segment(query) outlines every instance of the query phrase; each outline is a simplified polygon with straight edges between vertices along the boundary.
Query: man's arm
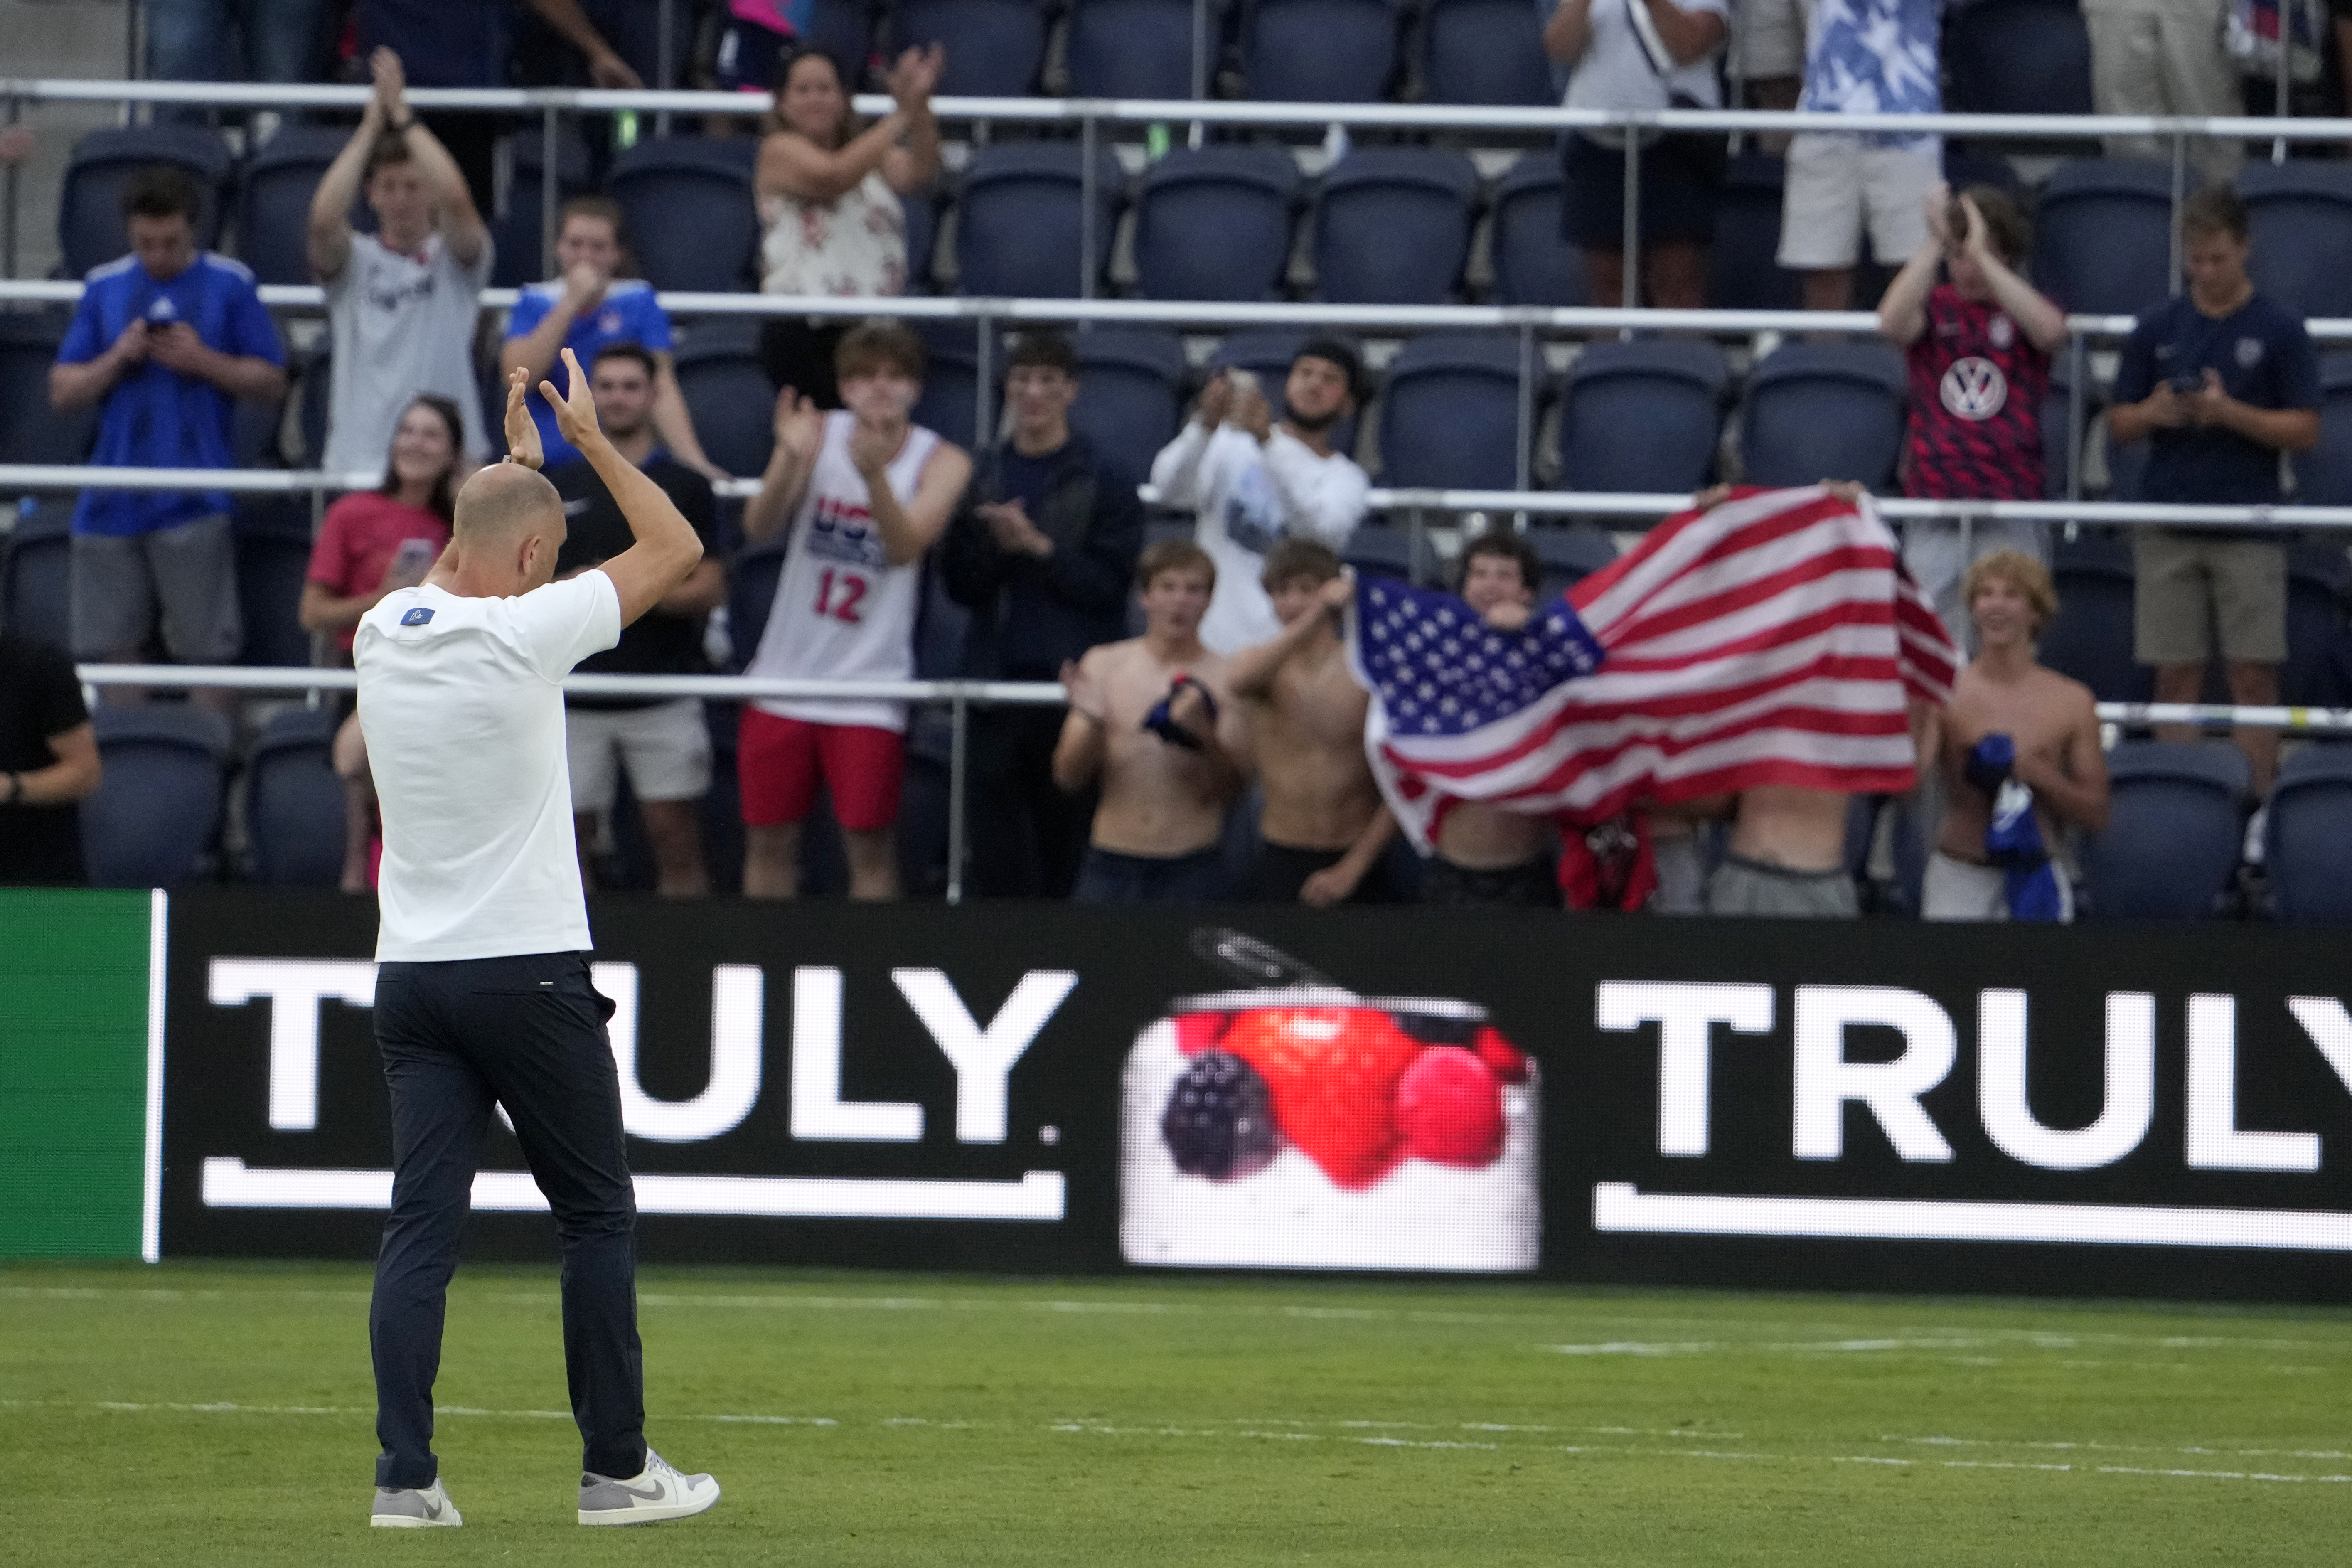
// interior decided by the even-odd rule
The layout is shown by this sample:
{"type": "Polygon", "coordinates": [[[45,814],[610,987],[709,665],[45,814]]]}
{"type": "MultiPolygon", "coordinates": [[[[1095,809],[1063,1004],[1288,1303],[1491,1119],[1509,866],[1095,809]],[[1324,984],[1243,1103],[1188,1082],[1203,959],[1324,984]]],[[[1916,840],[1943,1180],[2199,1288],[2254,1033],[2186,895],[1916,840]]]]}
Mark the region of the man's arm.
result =
{"type": "Polygon", "coordinates": [[[1102,671],[1098,650],[1090,650],[1076,663],[1064,663],[1060,678],[1069,700],[1069,710],[1051,763],[1054,783],[1065,794],[1076,795],[1092,785],[1102,771],[1108,752],[1107,710],[1101,688],[1102,671]]]}
{"type": "MultiPolygon", "coordinates": [[[[583,266],[565,274],[563,290],[547,305],[537,321],[520,332],[511,331],[500,344],[500,374],[510,376],[519,368],[531,384],[547,376],[578,315],[604,290],[604,279],[591,268],[583,266]]],[[[526,292],[514,312],[520,316],[537,307],[537,297],[526,292]]]]}
{"type": "Polygon", "coordinates": [[[452,257],[462,268],[471,268],[480,263],[489,246],[489,233],[476,207],[461,170],[427,126],[412,119],[405,137],[411,154],[433,194],[440,216],[439,229],[452,257]]]}
{"type": "Polygon", "coordinates": [[[1200,506],[1200,469],[1212,437],[1232,411],[1234,395],[1230,374],[1221,370],[1211,377],[1200,396],[1192,421],[1155,457],[1150,472],[1150,483],[1159,490],[1161,505],[1179,508],[1200,506]]]}
{"type": "Polygon", "coordinates": [[[282,396],[287,384],[283,365],[258,355],[224,353],[205,343],[193,326],[177,321],[166,328],[152,329],[148,334],[149,353],[156,362],[179,374],[209,383],[236,398],[266,401],[282,396]]]}
{"type": "Polygon", "coordinates": [[[635,71],[614,50],[583,13],[575,0],[525,0],[528,5],[558,34],[585,55],[593,86],[602,89],[636,90],[645,85],[635,71]]]}
{"type": "Polygon", "coordinates": [[[1229,659],[1225,676],[1235,698],[1247,701],[1263,701],[1271,697],[1281,667],[1320,631],[1327,616],[1338,614],[1354,595],[1353,574],[1344,574],[1327,582],[1318,595],[1318,610],[1288,625],[1271,641],[1240,649],[1229,659]]]}
{"type": "MultiPolygon", "coordinates": [[[[559,400],[551,383],[541,382],[540,391],[555,413],[561,433],[586,459],[611,493],[629,526],[636,542],[599,568],[612,580],[618,594],[623,626],[632,624],[684,584],[703,557],[703,546],[693,528],[659,486],[614,447],[598,426],[589,380],[568,347],[562,354],[570,376],[569,396],[559,400]]],[[[523,379],[518,372],[511,380],[507,421],[511,433],[518,420],[530,426],[531,417],[523,405],[523,379]]]]}
{"type": "Polygon", "coordinates": [[[306,228],[306,245],[310,268],[321,281],[331,281],[341,275],[349,260],[352,236],[348,216],[358,195],[369,155],[384,129],[398,92],[395,56],[389,66],[380,60],[373,62],[375,90],[352,135],[330,165],[315,189],[306,228]]]}
{"type": "Polygon", "coordinates": [[[79,724],[47,737],[45,742],[57,761],[44,768],[17,773],[18,786],[14,801],[27,805],[49,805],[68,804],[85,798],[98,788],[102,779],[102,766],[92,723],[86,720],[79,724]]]}
{"type": "MultiPolygon", "coordinates": [[[[91,358],[72,363],[61,358],[49,370],[48,396],[54,409],[68,412],[100,401],[122,375],[144,360],[149,351],[148,331],[143,320],[130,321],[112,343],[91,358]]],[[[76,322],[76,334],[95,328],[94,312],[88,329],[79,317],[76,322]]],[[[72,334],[61,353],[76,352],[72,334]]],[[[93,310],[87,297],[81,310],[88,314],[93,310]]]]}
{"type": "Polygon", "coordinates": [[[1325,464],[1306,445],[1286,432],[1276,429],[1264,444],[1264,468],[1282,503],[1287,531],[1295,537],[1310,538],[1336,549],[1343,545],[1362,518],[1370,488],[1369,476],[1351,460],[1325,464]]]}
{"type": "Polygon", "coordinates": [[[1964,243],[1996,300],[2032,343],[2045,353],[2054,353],[2070,338],[2063,312],[2009,265],[1990,243],[1989,231],[1973,199],[1964,195],[1959,201],[1969,227],[1964,243]]]}
{"type": "Polygon", "coordinates": [[[868,488],[870,512],[882,542],[886,563],[896,568],[919,560],[944,531],[971,477],[971,459],[961,448],[942,441],[923,468],[913,497],[902,503],[893,490],[886,472],[892,455],[861,427],[851,434],[849,454],[868,488]]]}
{"type": "Polygon", "coordinates": [[[1325,907],[1343,901],[1351,897],[1396,834],[1398,826],[1388,806],[1381,805],[1338,863],[1308,877],[1301,886],[1300,901],[1315,907],[1325,907]]]}
{"type": "Polygon", "coordinates": [[[823,439],[825,416],[809,400],[787,386],[779,393],[773,415],[774,444],[758,491],[747,504],[742,520],[745,536],[753,542],[764,542],[783,528],[797,510],[807,488],[823,439]]]}
{"type": "Polygon", "coordinates": [[[1885,288],[1877,311],[1881,336],[1900,348],[1917,341],[1927,328],[1926,301],[1935,287],[1948,237],[1948,187],[1939,180],[1929,186],[1923,198],[1927,231],[1927,237],[1885,288]]]}

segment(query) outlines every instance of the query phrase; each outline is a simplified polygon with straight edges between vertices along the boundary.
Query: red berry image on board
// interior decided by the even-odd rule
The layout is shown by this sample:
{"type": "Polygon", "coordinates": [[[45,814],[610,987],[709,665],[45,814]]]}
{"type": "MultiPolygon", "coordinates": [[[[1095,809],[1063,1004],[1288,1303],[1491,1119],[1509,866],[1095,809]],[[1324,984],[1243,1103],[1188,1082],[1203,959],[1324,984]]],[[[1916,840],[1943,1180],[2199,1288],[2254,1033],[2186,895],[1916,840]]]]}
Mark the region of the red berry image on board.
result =
{"type": "Polygon", "coordinates": [[[1395,1119],[1406,1154],[1444,1164],[1475,1169],[1490,1163],[1500,1153],[1504,1138],[1501,1085],[1482,1057],[1459,1047],[1433,1046],[1424,1048],[1404,1072],[1396,1087],[1395,1119]]]}
{"type": "Polygon", "coordinates": [[[1370,1186],[1387,1174],[1402,1153],[1394,1104],[1398,1081],[1425,1047],[1400,1028],[1386,1011],[1369,1007],[1254,1008],[1235,1017],[1222,1047],[1252,1066],[1268,1085],[1276,1124],[1285,1138],[1312,1159],[1336,1184],[1349,1191],[1370,1186]]]}

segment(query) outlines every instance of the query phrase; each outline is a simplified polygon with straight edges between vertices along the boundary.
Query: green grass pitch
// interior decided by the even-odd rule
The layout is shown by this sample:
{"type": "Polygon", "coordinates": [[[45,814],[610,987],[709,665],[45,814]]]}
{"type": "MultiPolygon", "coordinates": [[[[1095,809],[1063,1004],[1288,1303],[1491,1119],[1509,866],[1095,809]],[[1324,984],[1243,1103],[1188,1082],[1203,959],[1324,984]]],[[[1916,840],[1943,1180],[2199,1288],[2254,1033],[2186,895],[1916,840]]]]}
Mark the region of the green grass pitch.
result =
{"type": "Polygon", "coordinates": [[[455,1287],[440,1388],[442,1473],[467,1520],[462,1531],[373,1531],[365,1524],[373,1457],[363,1268],[345,1265],[107,1267],[0,1266],[0,1474],[7,1483],[0,1562],[26,1564],[601,1563],[1093,1564],[2343,1563],[2352,1551],[2352,1312],[1575,1289],[1520,1284],[1139,1279],[1049,1281],[782,1271],[647,1269],[641,1280],[651,1440],[683,1468],[714,1470],[726,1496],[702,1519],[630,1531],[583,1531],[572,1520],[578,1444],[567,1415],[551,1269],[468,1268],[455,1287]]]}

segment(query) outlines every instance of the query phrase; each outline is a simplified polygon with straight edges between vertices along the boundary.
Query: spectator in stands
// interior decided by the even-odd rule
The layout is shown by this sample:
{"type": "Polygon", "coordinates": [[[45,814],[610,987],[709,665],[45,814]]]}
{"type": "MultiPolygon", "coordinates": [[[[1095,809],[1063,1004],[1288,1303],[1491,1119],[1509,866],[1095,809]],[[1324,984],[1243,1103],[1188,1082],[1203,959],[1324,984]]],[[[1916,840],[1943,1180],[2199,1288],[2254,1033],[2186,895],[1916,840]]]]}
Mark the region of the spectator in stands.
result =
{"type": "Polygon", "coordinates": [[[1363,740],[1370,694],[1349,669],[1340,619],[1354,593],[1354,580],[1333,552],[1311,540],[1285,539],[1269,551],[1262,582],[1285,626],[1273,642],[1244,648],[1229,662],[1226,679],[1246,721],[1250,753],[1265,796],[1254,896],[1260,901],[1326,906],[1342,902],[1392,902],[1398,896],[1385,871],[1385,854],[1397,830],[1367,763],[1363,740]]]}
{"type": "MultiPolygon", "coordinates": [[[[796,12],[804,25],[812,8],[803,0],[728,0],[726,20],[719,35],[713,55],[711,86],[720,91],[766,94],[772,90],[782,58],[793,48],[802,30],[793,18],[796,12]]],[[[845,61],[851,89],[864,61],[845,61]]],[[[738,123],[733,116],[712,117],[717,123],[731,128],[738,123]]]]}
{"type": "Polygon", "coordinates": [[[314,79],[321,50],[324,0],[147,0],[147,74],[157,79],[172,81],[300,83],[314,79]]]}
{"type": "MultiPolygon", "coordinates": [[[[414,68],[415,86],[440,88],[504,88],[509,85],[511,0],[353,0],[352,13],[358,58],[373,61],[375,50],[388,47],[414,68]]],[[[509,128],[504,119],[492,111],[438,110],[428,116],[435,133],[462,173],[475,211],[494,211],[495,144],[509,128]]],[[[582,10],[579,0],[523,0],[551,28],[582,52],[593,87],[633,90],[645,85],[637,72],[607,43],[582,10]]]]}
{"type": "MultiPolygon", "coordinates": [[[[2001,191],[1981,184],[1955,198],[1939,183],[1926,199],[1928,237],[1889,285],[1878,309],[1882,335],[1906,352],[1910,403],[1903,479],[1906,496],[1937,500],[2039,500],[2044,494],[2041,422],[2053,354],[2068,338],[2064,314],[2019,274],[2031,250],[2031,232],[2021,213],[2001,191]]],[[[1972,557],[2008,548],[2046,558],[2046,530],[2039,522],[2006,522],[1989,517],[1968,521],[1920,520],[1903,525],[1905,560],[1950,630],[1966,637],[1960,582],[1972,557]]]]}
{"type": "MultiPolygon", "coordinates": [[[[1722,107],[1720,59],[1729,30],[1727,0],[1562,0],[1545,26],[1545,45],[1553,60],[1574,67],[1564,100],[1567,108],[1630,110],[1722,107]]],[[[1668,309],[1704,309],[1717,195],[1724,174],[1727,144],[1721,133],[1682,132],[1644,138],[1639,155],[1640,284],[1649,304],[1668,309]]],[[[1596,305],[1617,305],[1623,298],[1624,131],[1572,131],[1563,139],[1562,237],[1583,251],[1589,299],[1596,305]]]]}
{"type": "MultiPolygon", "coordinates": [[[[2279,453],[2309,450],[2318,440],[2320,388],[2316,354],[2302,320],[2256,289],[2246,269],[2252,247],[2245,206],[2230,186],[2207,186],[2188,199],[2180,222],[2189,289],[2140,315],[2122,353],[2108,420],[2114,442],[2151,441],[2142,498],[2150,503],[2275,504],[2282,500],[2279,453]]],[[[2261,531],[2136,529],[2133,533],[2136,576],[2135,639],[2138,661],[2155,666],[2156,700],[2180,704],[2197,700],[2210,652],[2208,615],[2215,625],[2233,701],[2258,706],[2278,701],[2277,668],[2287,656],[2285,545],[2261,531]]],[[[2234,737],[2252,763],[2255,794],[2266,796],[2276,771],[2277,731],[2242,727],[2234,737]]],[[[2194,740],[2194,729],[2159,730],[2168,739],[2194,740]]]]}
{"type": "MultiPolygon", "coordinates": [[[[282,346],[246,267],[197,247],[194,224],[201,202],[193,180],[180,170],[156,166],[127,182],[121,201],[132,254],[92,270],[49,377],[49,399],[58,409],[100,405],[94,464],[114,467],[226,468],[232,466],[231,425],[234,399],[275,400],[285,391],[282,346]]],[[[72,618],[74,653],[85,658],[136,663],[159,620],[163,649],[176,661],[207,664],[233,661],[241,640],[227,494],[89,489],[79,499],[72,525],[72,618]]],[[[226,694],[208,691],[205,700],[226,709],[226,694]]]]}
{"type": "Polygon", "coordinates": [[[1204,386],[1192,421],[1157,456],[1150,473],[1163,505],[1196,511],[1198,541],[1217,564],[1217,596],[1200,629],[1202,642],[1222,655],[1276,637],[1282,626],[1261,584],[1266,552],[1285,536],[1312,539],[1340,551],[1364,514],[1370,481],[1362,468],[1333,447],[1334,436],[1357,407],[1361,365],[1354,349],[1335,338],[1307,341],[1293,361],[1285,386],[1286,416],[1276,423],[1265,393],[1248,371],[1221,370],[1204,386]]]}
{"type": "MultiPolygon", "coordinates": [[[[339,664],[348,665],[358,620],[387,594],[421,583],[450,539],[456,489],[464,470],[461,414],[447,399],[425,395],[415,400],[402,415],[391,445],[383,480],[375,491],[347,494],[326,510],[313,550],[298,613],[305,629],[335,638],[339,664]]],[[[371,887],[372,846],[376,836],[374,793],[356,711],[346,716],[334,740],[333,760],[346,789],[346,857],[340,881],[343,892],[362,893],[371,887]]]]}
{"type": "Polygon", "coordinates": [[[1926,872],[1920,915],[1926,920],[2072,919],[2073,900],[2067,877],[2056,859],[2062,822],[2097,833],[2107,822],[2110,788],[2093,694],[2088,688],[2038,664],[2033,642],[2055,614],[2058,600],[2048,570],[2037,557],[2004,550],[1980,558],[1967,571],[1966,595],[1979,651],[1959,674],[1942,726],[1943,757],[1950,806],[1926,872]],[[2003,784],[2010,780],[2031,793],[2032,832],[2022,831],[2023,812],[1995,809],[2003,784]]]}
{"type": "Polygon", "coordinates": [[[310,264],[325,285],[333,353],[328,433],[321,467],[331,473],[377,472],[401,414],[419,394],[433,394],[460,407],[466,430],[465,452],[477,464],[490,453],[472,353],[480,291],[493,265],[491,241],[457,167],[432,132],[417,122],[405,107],[403,61],[389,49],[378,48],[372,59],[375,90],[355,132],[320,181],[310,213],[308,240],[310,264]],[[355,235],[348,215],[363,179],[366,200],[380,226],[374,235],[355,235]]]}
{"type": "MultiPolygon", "coordinates": [[[[1804,132],[1790,140],[1779,263],[1802,272],[1805,308],[1837,311],[1852,304],[1853,271],[1864,235],[1882,266],[1897,266],[1919,249],[1926,237],[1922,199],[1942,178],[1939,138],[1902,133],[1804,132]]],[[[1940,109],[1938,40],[1942,0],[1820,0],[1811,14],[1801,110],[1829,113],[1934,113],[1940,109]]]]}
{"type": "MultiPolygon", "coordinates": [[[[1559,908],[1561,900],[1557,874],[1559,847],[1553,826],[1542,817],[1506,811],[1476,801],[1454,801],[1439,819],[1433,854],[1423,882],[1423,902],[1454,906],[1559,908]]],[[[1508,631],[1524,627],[1537,604],[1542,567],[1534,549],[1521,535],[1504,528],[1482,533],[1469,542],[1462,554],[1460,594],[1471,609],[1494,627],[1508,631]]]]}
{"type": "Polygon", "coordinates": [[[704,455],[673,370],[671,324],[649,284],[631,275],[623,210],[606,196],[572,197],[562,209],[555,247],[558,278],[523,288],[509,320],[500,362],[503,375],[521,367],[531,390],[529,400],[551,472],[579,456],[562,437],[554,415],[536,388],[545,378],[564,396],[569,378],[558,352],[568,345],[583,365],[592,365],[605,346],[633,342],[648,352],[657,367],[652,423],[669,458],[711,480],[729,477],[704,455]]]}
{"type": "MultiPolygon", "coordinates": [[[[2090,39],[2094,108],[2098,114],[2231,118],[2250,112],[2239,69],[2224,44],[2224,26],[2231,9],[2229,0],[2083,0],[2082,11],[2090,39]]],[[[2231,138],[2190,139],[2187,151],[2202,183],[2231,180],[2243,158],[2243,144],[2231,138]]],[[[2105,151],[2112,156],[2169,160],[2173,151],[2171,138],[2152,135],[2106,137],[2105,151]]],[[[2270,112],[2266,96],[2258,112],[2270,112]]]]}
{"type": "Polygon", "coordinates": [[[99,788],[102,763],[72,660],[61,648],[11,634],[0,633],[0,885],[77,885],[85,881],[77,803],[99,788]]]}
{"type": "MultiPolygon", "coordinates": [[[[981,679],[1049,680],[1090,648],[1122,637],[1129,583],[1142,542],[1143,520],[1132,471],[1100,454],[1069,424],[1069,412],[1083,392],[1075,352],[1061,332],[1042,329],[1022,334],[1011,350],[1003,391],[1013,426],[1010,438],[980,454],[971,484],[946,538],[941,562],[949,595],[971,611],[961,663],[962,675],[981,679]]],[[[976,800],[971,881],[982,895],[1068,897],[1085,844],[1087,811],[1055,784],[1051,762],[1064,722],[1058,710],[1033,707],[986,707],[972,714],[972,778],[976,800]]]]}
{"type": "Polygon", "coordinates": [[[1203,646],[1198,632],[1212,602],[1218,568],[1206,552],[1192,541],[1163,540],[1141,552],[1135,577],[1147,626],[1142,637],[1095,647],[1062,672],[1070,707],[1053,761],[1055,782],[1071,795],[1100,786],[1087,853],[1071,897],[1079,903],[1118,904],[1212,901],[1227,894],[1221,848],[1225,813],[1240,788],[1225,661],[1203,646]]]}
{"type": "MultiPolygon", "coordinates": [[[[566,700],[568,765],[583,868],[590,866],[599,824],[615,806],[617,770],[625,768],[665,898],[707,898],[710,888],[701,848],[699,806],[709,787],[711,748],[702,701],[695,697],[636,698],[570,695],[566,700]]],[[[704,542],[704,556],[687,579],[623,633],[615,647],[589,657],[574,668],[581,674],[696,675],[708,672],[701,645],[709,614],[725,599],[725,574],[717,552],[714,498],[709,482],[659,447],[654,426],[659,367],[650,351],[634,342],[605,345],[588,370],[600,427],[621,455],[655,480],[704,542]]],[[[569,531],[556,563],[559,577],[588,570],[632,547],[635,537],[614,498],[587,461],[577,457],[547,475],[563,501],[569,531]]]]}
{"type": "MultiPolygon", "coordinates": [[[[846,411],[824,412],[789,388],[777,398],[775,451],[744,516],[744,534],[755,542],[788,530],[787,556],[765,630],[745,673],[756,677],[901,681],[911,678],[923,555],[942,536],[971,476],[971,461],[961,449],[910,421],[926,365],[921,342],[901,323],[877,321],[855,328],[842,341],[835,364],[846,411]]],[[[753,898],[792,898],[798,890],[799,826],[812,808],[821,776],[844,835],[853,899],[895,900],[899,887],[894,830],[904,764],[905,705],[896,702],[760,700],[745,707],[739,746],[740,792],[747,835],[744,892],[753,898]]]]}
{"type": "MultiPolygon", "coordinates": [[[[774,81],[775,107],[759,153],[755,186],[764,234],[761,247],[761,292],[797,296],[884,297],[903,294],[909,270],[903,198],[929,187],[940,171],[940,134],[929,100],[944,68],[944,52],[935,46],[901,54],[887,81],[897,106],[891,113],[860,130],[835,61],[809,48],[782,58],[774,81]]],[[[847,324],[832,318],[772,317],[761,330],[761,361],[772,383],[814,399],[821,410],[841,406],[833,360],[847,324]]]]}

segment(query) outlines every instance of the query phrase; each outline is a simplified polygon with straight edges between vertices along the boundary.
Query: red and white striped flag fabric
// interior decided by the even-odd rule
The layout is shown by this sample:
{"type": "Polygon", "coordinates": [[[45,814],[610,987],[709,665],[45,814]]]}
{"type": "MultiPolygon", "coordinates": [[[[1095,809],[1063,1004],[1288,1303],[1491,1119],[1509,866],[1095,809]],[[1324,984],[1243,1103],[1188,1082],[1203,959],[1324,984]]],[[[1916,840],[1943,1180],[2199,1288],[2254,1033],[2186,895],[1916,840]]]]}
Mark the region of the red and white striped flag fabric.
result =
{"type": "Polygon", "coordinates": [[[1408,834],[1425,849],[1447,801],[1468,800],[1580,824],[1601,823],[1636,805],[1669,805],[1773,784],[1851,793],[1901,793],[1915,783],[1909,702],[1948,703],[1958,652],[1930,603],[1902,566],[1895,542],[1867,499],[1851,503],[1821,488],[1738,491],[1715,508],[1666,519],[1633,551],[1535,613],[1520,633],[1498,633],[1478,622],[1458,599],[1377,578],[1361,579],[1348,626],[1351,666],[1372,695],[1366,749],[1384,794],[1408,834]]]}

